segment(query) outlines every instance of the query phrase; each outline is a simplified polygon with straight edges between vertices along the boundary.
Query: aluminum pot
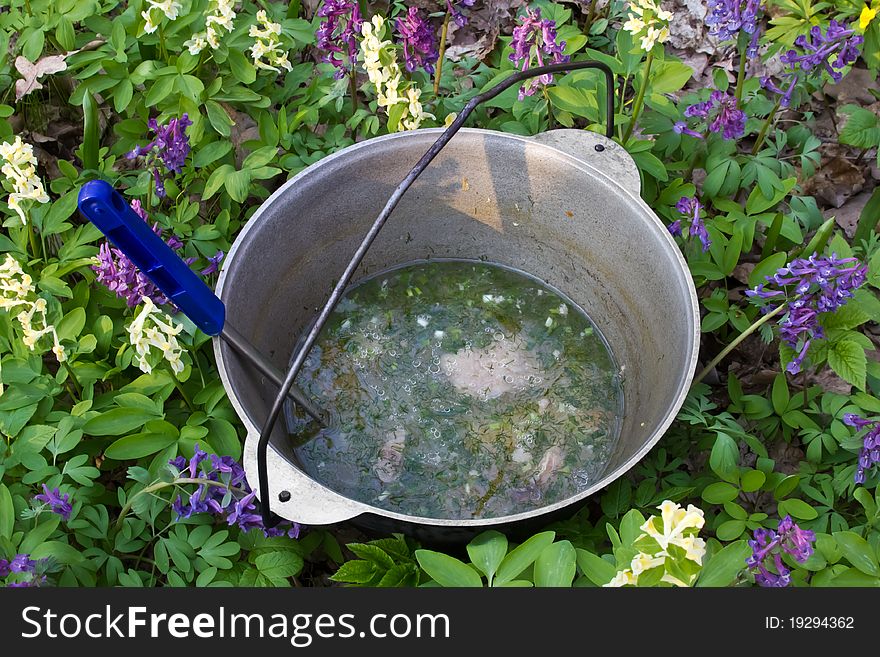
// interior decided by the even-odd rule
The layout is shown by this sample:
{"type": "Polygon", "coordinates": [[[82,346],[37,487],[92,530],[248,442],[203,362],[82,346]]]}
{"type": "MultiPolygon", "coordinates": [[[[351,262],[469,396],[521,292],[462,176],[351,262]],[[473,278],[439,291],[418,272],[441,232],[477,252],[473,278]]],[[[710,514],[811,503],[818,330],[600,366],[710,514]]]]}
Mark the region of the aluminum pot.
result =
{"type": "MultiPolygon", "coordinates": [[[[302,471],[283,422],[276,424],[266,456],[271,509],[282,517],[311,526],[349,521],[371,531],[401,531],[433,544],[463,541],[488,528],[528,531],[573,511],[589,497],[631,469],[664,434],[684,401],[696,366],[699,343],[698,298],[684,258],[662,222],[641,199],[638,169],[618,144],[596,133],[576,130],[555,130],[530,138],[484,130],[462,128],[409,190],[362,262],[353,281],[410,261],[438,258],[481,259],[523,270],[562,290],[587,313],[607,339],[624,373],[624,414],[619,442],[601,479],[576,496],[527,512],[487,519],[448,519],[417,517],[386,510],[340,495],[302,471]]],[[[285,370],[296,341],[324,303],[366,231],[392,191],[443,130],[429,129],[383,136],[351,146],[312,165],[282,186],[261,205],[237,238],[225,260],[216,291],[240,332],[280,370],[285,370]]],[[[251,488],[259,491],[255,445],[277,389],[224,341],[215,338],[214,345],[220,376],[235,409],[248,431],[243,460],[251,488]]]]}

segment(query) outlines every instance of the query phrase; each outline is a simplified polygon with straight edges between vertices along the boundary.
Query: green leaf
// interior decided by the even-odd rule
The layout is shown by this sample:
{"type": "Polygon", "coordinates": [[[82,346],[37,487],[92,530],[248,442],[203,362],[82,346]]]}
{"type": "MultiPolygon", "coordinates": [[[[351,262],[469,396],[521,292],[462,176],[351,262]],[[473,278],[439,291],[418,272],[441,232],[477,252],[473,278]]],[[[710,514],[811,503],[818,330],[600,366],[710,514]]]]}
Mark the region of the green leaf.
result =
{"type": "Polygon", "coordinates": [[[46,541],[37,546],[31,553],[31,558],[37,560],[50,557],[62,564],[75,564],[83,561],[84,557],[81,551],[66,543],[59,541],[46,541]]]}
{"type": "Polygon", "coordinates": [[[856,105],[847,105],[839,109],[840,113],[850,115],[839,135],[840,143],[863,149],[868,149],[880,145],[880,117],[874,112],[856,105]]]}
{"type": "Polygon", "coordinates": [[[376,586],[383,588],[411,587],[417,585],[419,576],[418,569],[412,564],[400,564],[392,567],[384,574],[376,586]]]}
{"type": "Polygon", "coordinates": [[[716,482],[708,486],[703,490],[702,497],[704,500],[712,504],[721,504],[735,500],[739,494],[739,489],[729,483],[723,482],[716,482]]]}
{"type": "Polygon", "coordinates": [[[749,276],[749,286],[753,288],[762,283],[766,283],[765,277],[774,275],[778,269],[784,267],[787,261],[787,253],[776,253],[761,261],[755,268],[749,276]]]}
{"type": "Polygon", "coordinates": [[[473,564],[487,577],[488,585],[492,586],[494,576],[499,566],[507,553],[508,543],[506,536],[494,530],[490,530],[480,534],[467,545],[467,552],[473,564]]]}
{"type": "Polygon", "coordinates": [[[121,438],[110,445],[105,451],[105,457],[116,460],[127,460],[141,458],[158,452],[172,444],[177,443],[177,437],[164,434],[146,432],[132,435],[121,438]]]}
{"type": "Polygon", "coordinates": [[[696,582],[695,587],[726,587],[731,585],[735,580],[738,573],[746,568],[746,561],[753,551],[745,540],[739,540],[724,547],[712,556],[704,565],[696,582]]]}
{"type": "Polygon", "coordinates": [[[85,309],[81,307],[77,307],[70,311],[58,324],[56,328],[59,340],[73,340],[77,338],[85,325],[86,317],[85,309]]]}
{"type": "Polygon", "coordinates": [[[774,410],[777,415],[783,415],[786,411],[790,399],[790,395],[785,375],[781,373],[775,377],[772,389],[771,399],[774,410]]]}
{"type": "Polygon", "coordinates": [[[22,46],[22,55],[32,62],[37,62],[42,54],[45,41],[45,35],[42,29],[29,28],[30,32],[26,30],[22,33],[22,37],[18,44],[22,46]]]}
{"type": "Polygon", "coordinates": [[[279,551],[281,550],[262,554],[256,557],[254,563],[262,575],[273,581],[273,583],[283,583],[287,578],[295,576],[300,573],[304,564],[303,559],[297,554],[289,550],[279,551]]]}
{"type": "Polygon", "coordinates": [[[818,512],[808,504],[802,500],[795,498],[780,501],[778,504],[779,513],[780,517],[789,515],[796,519],[803,520],[812,520],[818,517],[818,512]]]}
{"type": "Polygon", "coordinates": [[[616,576],[617,570],[612,564],[598,556],[588,551],[581,549],[577,549],[577,563],[584,575],[594,584],[598,586],[602,586],[610,581],[616,576]]]}
{"type": "Polygon", "coordinates": [[[240,203],[244,202],[248,197],[251,178],[250,171],[246,169],[230,172],[226,177],[224,183],[227,192],[232,199],[240,203]]]}
{"type": "Polygon", "coordinates": [[[720,477],[726,481],[733,483],[737,481],[737,467],[739,460],[739,449],[735,441],[729,436],[722,432],[718,432],[716,440],[711,452],[709,463],[712,470],[720,477]]]}
{"type": "Polygon", "coordinates": [[[717,528],[716,533],[717,538],[722,541],[729,541],[739,538],[746,529],[746,525],[745,521],[739,520],[730,520],[723,523],[717,528]]]}
{"type": "MultiPolygon", "coordinates": [[[[880,220],[880,187],[874,189],[874,191],[860,214],[856,231],[853,240],[853,244],[859,244],[863,241],[867,240],[875,230],[877,225],[880,220]]],[[[874,273],[874,277],[880,273],[873,265],[871,269],[874,273]]],[[[880,256],[880,251],[876,251],[872,261],[878,256],[880,256]]],[[[873,286],[875,284],[870,276],[869,281],[873,286]]]]}
{"type": "Polygon", "coordinates": [[[755,492],[763,486],[766,480],[766,474],[759,470],[750,470],[742,475],[740,484],[744,492],[755,492]]]}
{"type": "Polygon", "coordinates": [[[694,70],[689,66],[673,58],[669,58],[661,61],[655,61],[650,78],[650,88],[652,93],[659,94],[673,93],[681,90],[694,74],[694,70]]]}
{"type": "Polygon", "coordinates": [[[218,134],[224,137],[229,137],[231,134],[231,127],[235,124],[220,104],[212,100],[208,100],[205,104],[205,108],[207,113],[209,122],[218,134]]]}
{"type": "Polygon", "coordinates": [[[416,550],[415,556],[421,568],[435,581],[443,587],[482,587],[482,580],[475,570],[458,559],[441,553],[428,550],[416,550]]]}
{"type": "Polygon", "coordinates": [[[44,515],[40,517],[40,522],[32,529],[28,531],[18,549],[20,553],[32,554],[38,546],[45,542],[48,538],[57,528],[61,520],[60,516],[52,514],[46,519],[44,515]]]}
{"type": "Polygon", "coordinates": [[[240,82],[246,85],[252,84],[256,79],[256,70],[252,63],[246,58],[242,52],[231,47],[228,51],[228,56],[227,60],[234,77],[240,82]]]}
{"type": "Polygon", "coordinates": [[[75,32],[72,22],[67,17],[62,15],[58,21],[55,32],[55,37],[61,47],[65,50],[69,51],[74,49],[75,45],[75,32]]]}
{"type": "Polygon", "coordinates": [[[202,195],[205,200],[211,197],[224,185],[226,179],[230,174],[235,172],[235,168],[230,164],[223,164],[214,171],[209,177],[207,181],[202,195]]]}
{"type": "Polygon", "coordinates": [[[105,412],[85,422],[82,429],[85,434],[93,436],[123,435],[140,427],[148,421],[157,418],[157,414],[134,408],[116,408],[105,412]]]}
{"type": "Polygon", "coordinates": [[[15,513],[11,495],[5,484],[0,483],[0,539],[11,539],[14,527],[15,513]]]}
{"type": "Polygon", "coordinates": [[[157,79],[150,88],[144,99],[147,107],[155,105],[168,96],[171,92],[175,82],[176,76],[172,75],[166,75],[157,79]]]}
{"type": "Polygon", "coordinates": [[[374,563],[383,570],[391,569],[395,565],[393,559],[383,550],[379,547],[371,544],[355,543],[347,544],[348,549],[352,551],[355,555],[364,560],[374,563]]]}
{"type": "Polygon", "coordinates": [[[706,164],[707,175],[703,187],[703,192],[711,198],[717,198],[735,193],[739,188],[742,176],[741,167],[735,160],[726,157],[720,160],[710,158],[706,164]]]}
{"type": "Polygon", "coordinates": [[[861,572],[874,577],[880,576],[880,566],[876,555],[871,547],[866,540],[857,534],[851,531],[840,531],[832,534],[843,554],[850,563],[861,572]]]}
{"type": "Polygon", "coordinates": [[[552,544],[544,549],[535,561],[534,576],[535,587],[570,587],[576,573],[576,563],[577,555],[575,549],[569,541],[563,540],[552,544]]]}
{"type": "Polygon", "coordinates": [[[866,385],[867,365],[867,359],[864,348],[859,344],[851,340],[845,339],[830,345],[828,352],[828,364],[836,374],[849,383],[864,391],[866,385]]]}
{"type": "Polygon", "coordinates": [[[543,550],[555,540],[555,532],[547,531],[532,536],[508,554],[499,566],[496,578],[496,585],[511,581],[515,579],[536,560],[543,550]]]}
{"type": "Polygon", "coordinates": [[[225,140],[220,140],[212,142],[201,148],[197,151],[193,158],[193,163],[195,167],[200,168],[212,163],[228,154],[232,149],[232,142],[225,140]]]}
{"type": "Polygon", "coordinates": [[[378,573],[380,572],[375,564],[371,562],[360,560],[353,560],[344,563],[329,579],[339,582],[355,584],[367,584],[377,577],[378,573]]]}
{"type": "Polygon", "coordinates": [[[746,206],[747,212],[751,215],[763,213],[779,204],[784,199],[797,183],[797,178],[789,178],[782,181],[782,187],[775,190],[774,195],[770,198],[765,197],[761,190],[760,186],[756,186],[752,191],[747,201],[746,206]]]}

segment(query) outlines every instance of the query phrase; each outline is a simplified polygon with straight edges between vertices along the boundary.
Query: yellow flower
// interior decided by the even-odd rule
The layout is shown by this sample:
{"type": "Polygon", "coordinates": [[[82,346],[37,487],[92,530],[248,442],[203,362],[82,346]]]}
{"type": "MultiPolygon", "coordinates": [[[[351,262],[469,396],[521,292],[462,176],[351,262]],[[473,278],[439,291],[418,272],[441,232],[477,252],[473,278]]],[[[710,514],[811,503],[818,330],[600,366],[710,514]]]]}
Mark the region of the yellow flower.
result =
{"type": "Polygon", "coordinates": [[[628,6],[628,20],[623,24],[623,29],[639,39],[640,48],[647,53],[658,43],[664,43],[670,39],[669,23],[673,19],[674,14],[662,8],[658,0],[631,0],[628,6]]]}
{"type": "Polygon", "coordinates": [[[862,11],[859,22],[859,26],[862,31],[866,30],[869,24],[873,21],[876,16],[878,12],[878,8],[875,6],[870,7],[866,6],[862,11]]]}

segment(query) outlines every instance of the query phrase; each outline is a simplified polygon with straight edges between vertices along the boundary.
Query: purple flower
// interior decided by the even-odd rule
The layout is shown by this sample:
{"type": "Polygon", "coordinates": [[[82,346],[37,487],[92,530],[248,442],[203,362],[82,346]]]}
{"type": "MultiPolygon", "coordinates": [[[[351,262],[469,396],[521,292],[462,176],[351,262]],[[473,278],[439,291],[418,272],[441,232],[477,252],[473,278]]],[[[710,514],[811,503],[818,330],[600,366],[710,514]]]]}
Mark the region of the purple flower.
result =
{"type": "Polygon", "coordinates": [[[316,32],[317,47],[326,52],[321,61],[331,63],[337,69],[334,75],[335,79],[341,79],[354,70],[357,56],[357,36],[361,30],[362,21],[358,2],[354,0],[326,0],[318,11],[318,16],[325,19],[320,24],[316,32]]]}
{"type": "Polygon", "coordinates": [[[215,273],[219,271],[220,263],[224,257],[224,253],[221,249],[213,257],[208,259],[208,266],[204,269],[200,271],[200,275],[205,276],[215,273]]]}
{"type": "Polygon", "coordinates": [[[55,488],[51,490],[44,484],[42,484],[43,493],[35,495],[34,499],[47,505],[52,512],[61,516],[66,521],[68,521],[72,512],[72,505],[70,501],[70,494],[65,494],[62,496],[59,489],[55,488]]]}
{"type": "MultiPolygon", "coordinates": [[[[698,237],[702,244],[703,252],[708,251],[711,245],[711,240],[702,217],[702,206],[699,200],[695,197],[682,197],[675,206],[678,212],[686,216],[689,220],[689,235],[698,237]]],[[[669,232],[674,236],[682,236],[682,220],[677,220],[668,227],[669,232]]]]}
{"type": "MultiPolygon", "coordinates": [[[[734,140],[744,136],[746,124],[746,114],[738,108],[738,102],[734,96],[715,89],[711,94],[709,100],[691,105],[684,112],[685,118],[698,118],[705,121],[706,129],[711,132],[723,134],[724,138],[734,140]]],[[[687,129],[687,123],[681,122],[674,127],[675,132],[703,138],[702,134],[687,129]]]]}
{"type": "Polygon", "coordinates": [[[772,276],[766,276],[766,283],[746,292],[747,296],[762,300],[784,301],[788,304],[787,312],[779,323],[780,337],[799,353],[786,368],[791,375],[800,372],[812,339],[825,337],[819,321],[820,313],[832,312],[853,298],[855,290],[865,283],[868,268],[854,258],[838,259],[834,253],[829,257],[821,257],[814,253],[809,259],[797,259],[780,269],[772,276]],[[767,289],[767,285],[773,285],[776,289],[767,289]]]}
{"type": "Polygon", "coordinates": [[[698,139],[702,139],[704,138],[703,134],[688,128],[687,123],[683,121],[679,121],[674,124],[673,129],[676,133],[680,134],[684,134],[698,139]]]}
{"type": "Polygon", "coordinates": [[[709,13],[706,19],[706,24],[710,26],[710,35],[715,37],[722,41],[738,40],[740,32],[750,36],[750,41],[745,55],[750,58],[756,57],[758,52],[758,42],[761,30],[759,22],[760,15],[763,11],[763,0],[708,0],[709,13]]]}
{"type": "Polygon", "coordinates": [[[405,18],[397,18],[396,27],[403,45],[406,70],[412,72],[421,67],[429,74],[433,74],[434,70],[433,64],[438,60],[438,51],[434,31],[430,24],[420,16],[419,11],[416,7],[410,7],[405,18]]]}
{"type": "Polygon", "coordinates": [[[754,574],[756,583],[763,587],[786,587],[790,582],[790,571],[781,558],[783,554],[788,554],[801,564],[806,562],[812,554],[815,535],[813,531],[800,529],[792,520],[789,515],[780,521],[776,531],[760,528],[754,531],[753,539],[748,541],[753,553],[746,559],[746,564],[754,574]],[[773,570],[767,567],[772,566],[773,570]]]}
{"type": "Polygon", "coordinates": [[[815,26],[811,29],[809,38],[805,35],[798,36],[794,43],[799,50],[791,49],[781,55],[780,60],[789,67],[783,75],[787,87],[782,88],[769,77],[761,78],[762,86],[772,92],[782,96],[780,103],[782,107],[789,107],[795,90],[802,81],[818,71],[826,71],[836,83],[843,79],[843,69],[855,62],[860,54],[859,49],[865,38],[832,19],[824,35],[821,26],[815,26]]]}
{"type": "MultiPolygon", "coordinates": [[[[511,46],[513,51],[508,58],[519,68],[524,71],[532,65],[533,59],[537,59],[537,65],[542,66],[551,63],[569,62],[570,57],[563,54],[566,43],[564,41],[557,43],[557,39],[555,21],[547,19],[542,20],[540,9],[531,10],[527,8],[526,14],[520,17],[520,24],[514,28],[511,46]],[[545,62],[545,56],[550,59],[545,62]]],[[[519,91],[519,100],[523,100],[527,96],[532,96],[541,84],[550,84],[554,77],[549,74],[530,79],[523,84],[519,91]]]]}
{"type": "MultiPolygon", "coordinates": [[[[136,307],[145,295],[158,305],[170,303],[169,299],[154,285],[150,279],[139,270],[123,252],[106,241],[99,247],[98,264],[91,267],[97,274],[97,281],[104,285],[119,298],[124,298],[129,307],[136,307]]],[[[131,205],[136,214],[147,222],[148,216],[138,200],[132,200],[131,205]]],[[[173,235],[166,241],[172,249],[179,250],[183,245],[179,238],[173,235]]],[[[163,231],[158,223],[153,225],[153,231],[161,237],[163,231]]],[[[187,259],[188,265],[195,259],[187,259]]]]}
{"type": "Polygon", "coordinates": [[[180,118],[171,118],[167,124],[160,126],[154,117],[148,120],[148,126],[155,136],[152,142],[144,146],[137,146],[125,156],[130,160],[140,157],[148,157],[148,166],[152,168],[157,194],[160,198],[164,198],[166,194],[162,177],[158,165],[160,161],[168,172],[179,174],[190,151],[189,139],[185,132],[186,127],[193,125],[185,112],[180,118]]]}
{"type": "Polygon", "coordinates": [[[870,428],[863,438],[863,445],[860,450],[856,472],[854,478],[855,484],[865,484],[867,472],[880,462],[880,422],[868,420],[854,414],[846,414],[843,418],[844,423],[855,428],[857,432],[869,427],[870,428]]]}
{"type": "Polygon", "coordinates": [[[261,514],[257,510],[254,493],[248,485],[243,467],[229,456],[209,455],[196,444],[194,456],[187,461],[182,455],[168,462],[178,473],[178,477],[216,482],[224,485],[200,484],[186,499],[179,495],[171,505],[177,519],[188,518],[197,513],[213,513],[225,518],[229,526],[238,526],[240,530],[246,532],[256,528],[262,530],[266,537],[286,535],[297,539],[301,530],[300,524],[285,521],[272,528],[264,527],[261,514]]]}
{"type": "Polygon", "coordinates": [[[468,20],[464,13],[456,6],[458,5],[469,8],[474,6],[474,0],[460,0],[460,2],[451,2],[450,0],[446,0],[447,11],[458,26],[463,26],[467,24],[468,20]]]}
{"type": "Polygon", "coordinates": [[[5,578],[12,574],[17,575],[25,575],[25,580],[17,576],[13,582],[7,582],[6,587],[13,588],[38,587],[46,582],[47,578],[44,573],[49,564],[49,559],[31,560],[29,554],[18,554],[10,561],[0,558],[0,579],[5,578]]]}

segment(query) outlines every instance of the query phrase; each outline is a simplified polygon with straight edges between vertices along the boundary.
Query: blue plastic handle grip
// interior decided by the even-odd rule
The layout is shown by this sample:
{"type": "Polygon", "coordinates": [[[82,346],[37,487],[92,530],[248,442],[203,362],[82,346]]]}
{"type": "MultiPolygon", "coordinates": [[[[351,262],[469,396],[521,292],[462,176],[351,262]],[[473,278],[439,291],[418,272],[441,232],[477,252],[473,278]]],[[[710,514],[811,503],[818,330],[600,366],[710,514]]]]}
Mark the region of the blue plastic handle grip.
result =
{"type": "Polygon", "coordinates": [[[78,198],[78,205],[81,213],[88,219],[119,249],[197,326],[208,335],[218,335],[222,330],[225,320],[225,306],[202,279],[139,217],[119,193],[107,182],[95,179],[82,186],[78,198]]]}

